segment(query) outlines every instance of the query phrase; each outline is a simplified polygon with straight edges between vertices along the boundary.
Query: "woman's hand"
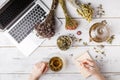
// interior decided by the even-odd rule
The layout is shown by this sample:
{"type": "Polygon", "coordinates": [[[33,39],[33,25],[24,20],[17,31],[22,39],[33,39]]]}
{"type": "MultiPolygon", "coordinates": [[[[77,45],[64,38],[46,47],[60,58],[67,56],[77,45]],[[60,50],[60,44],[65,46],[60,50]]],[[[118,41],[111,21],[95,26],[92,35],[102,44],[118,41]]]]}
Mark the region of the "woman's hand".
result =
{"type": "Polygon", "coordinates": [[[97,75],[99,72],[99,70],[95,62],[91,60],[85,59],[87,60],[83,60],[80,64],[84,70],[93,75],[97,75]]]}
{"type": "Polygon", "coordinates": [[[45,62],[40,62],[36,64],[35,64],[34,68],[30,77],[30,80],[39,80],[39,78],[40,78],[42,74],[46,73],[48,70],[48,66],[46,65],[49,65],[45,62]]]}
{"type": "Polygon", "coordinates": [[[80,62],[81,67],[82,65],[82,69],[83,69],[94,76],[95,78],[96,76],[97,80],[105,80],[104,76],[100,73],[99,69],[94,61],[86,59],[87,60],[82,60],[84,61],[80,62]]]}

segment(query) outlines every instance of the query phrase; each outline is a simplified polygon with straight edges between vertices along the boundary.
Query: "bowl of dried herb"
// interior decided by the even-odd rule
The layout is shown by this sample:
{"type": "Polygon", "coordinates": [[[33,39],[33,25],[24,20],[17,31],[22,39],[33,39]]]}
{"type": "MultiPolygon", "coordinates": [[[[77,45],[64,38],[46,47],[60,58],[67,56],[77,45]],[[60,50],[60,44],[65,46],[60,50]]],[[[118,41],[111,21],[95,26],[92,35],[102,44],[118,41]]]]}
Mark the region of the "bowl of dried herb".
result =
{"type": "Polygon", "coordinates": [[[72,44],[72,40],[70,36],[66,35],[61,35],[63,36],[58,37],[57,41],[57,45],[59,49],[65,51],[69,49],[72,44]]]}

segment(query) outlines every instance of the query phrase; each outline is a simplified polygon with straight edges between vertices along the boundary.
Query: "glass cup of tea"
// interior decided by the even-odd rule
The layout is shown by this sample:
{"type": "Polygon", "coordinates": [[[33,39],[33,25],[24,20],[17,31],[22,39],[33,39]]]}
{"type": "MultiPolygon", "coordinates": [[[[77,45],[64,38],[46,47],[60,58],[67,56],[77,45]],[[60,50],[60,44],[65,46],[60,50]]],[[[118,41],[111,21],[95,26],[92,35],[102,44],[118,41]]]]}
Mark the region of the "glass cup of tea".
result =
{"type": "Polygon", "coordinates": [[[66,65],[65,61],[66,63],[65,59],[62,54],[58,53],[52,53],[46,58],[44,58],[44,61],[49,63],[48,64],[48,65],[51,71],[54,72],[58,72],[64,69],[65,67],[65,63],[66,65]]]}
{"type": "Polygon", "coordinates": [[[92,40],[96,42],[102,42],[107,41],[110,37],[110,29],[108,28],[106,20],[101,21],[103,22],[99,22],[92,25],[89,31],[90,40],[92,40]]]}

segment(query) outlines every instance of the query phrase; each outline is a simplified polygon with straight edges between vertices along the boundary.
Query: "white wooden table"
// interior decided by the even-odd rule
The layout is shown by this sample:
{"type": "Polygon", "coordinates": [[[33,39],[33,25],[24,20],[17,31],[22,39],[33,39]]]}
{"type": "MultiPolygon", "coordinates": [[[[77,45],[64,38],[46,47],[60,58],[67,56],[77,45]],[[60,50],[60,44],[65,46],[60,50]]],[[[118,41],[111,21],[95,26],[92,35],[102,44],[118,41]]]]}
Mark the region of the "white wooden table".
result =
{"type": "MultiPolygon", "coordinates": [[[[51,39],[50,40],[46,40],[32,55],[28,57],[25,57],[9,40],[4,36],[2,30],[0,33],[0,80],[28,80],[30,74],[33,66],[35,63],[43,60],[43,58],[47,57],[49,54],[58,52],[66,57],[67,63],[66,69],[63,71],[59,72],[55,74],[50,71],[47,71],[49,72],[40,79],[43,80],[85,80],[80,74],[79,71],[72,60],[73,57],[81,53],[82,52],[86,52],[84,51],[89,50],[90,53],[94,59],[98,61],[99,67],[101,68],[101,72],[105,75],[106,79],[107,80],[120,80],[120,9],[120,0],[80,0],[86,3],[87,2],[91,2],[93,6],[94,7],[98,7],[99,4],[102,4],[104,9],[106,13],[106,15],[99,19],[98,18],[92,19],[94,20],[90,23],[89,23],[78,15],[75,11],[75,8],[68,3],[67,4],[68,9],[71,13],[71,14],[76,20],[80,22],[79,28],[77,30],[73,31],[66,31],[64,27],[65,25],[65,18],[62,10],[60,6],[58,6],[57,13],[57,17],[61,20],[63,24],[62,25],[59,29],[58,33],[60,33],[61,34],[57,35],[51,39]],[[93,23],[102,21],[103,20],[107,20],[108,24],[113,32],[111,33],[115,35],[115,38],[112,44],[109,44],[105,42],[99,44],[94,42],[89,42],[89,34],[88,36],[89,29],[90,27],[93,23]],[[79,37],[83,39],[82,42],[74,44],[68,51],[60,51],[56,46],[56,39],[57,39],[59,35],[70,33],[77,34],[75,33],[79,30],[82,31],[82,35],[78,36],[79,37]],[[95,52],[94,49],[97,45],[105,45],[104,51],[105,51],[106,56],[104,56],[95,52]],[[97,58],[97,60],[95,57],[96,55],[103,56],[103,58],[102,60],[97,58]],[[88,44],[86,47],[85,45],[84,47],[83,42],[87,42],[88,44]],[[70,54],[73,54],[73,56],[70,56],[70,54]]],[[[49,7],[51,6],[52,0],[43,0],[47,5],[49,7]]],[[[91,77],[86,80],[88,80],[96,80],[91,77]]]]}

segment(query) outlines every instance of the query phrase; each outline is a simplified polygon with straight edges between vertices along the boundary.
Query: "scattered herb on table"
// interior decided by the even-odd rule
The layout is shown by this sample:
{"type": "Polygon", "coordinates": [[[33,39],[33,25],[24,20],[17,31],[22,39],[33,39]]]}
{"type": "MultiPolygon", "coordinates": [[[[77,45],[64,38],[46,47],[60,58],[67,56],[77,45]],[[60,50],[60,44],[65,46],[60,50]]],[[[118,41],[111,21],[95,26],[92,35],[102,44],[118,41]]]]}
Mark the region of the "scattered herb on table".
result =
{"type": "Polygon", "coordinates": [[[81,40],[83,39],[79,39],[79,42],[83,41],[81,40]]]}
{"type": "Polygon", "coordinates": [[[92,42],[92,39],[90,37],[89,42],[92,42]]]}
{"type": "Polygon", "coordinates": [[[72,57],[73,57],[73,54],[68,55],[72,57]]]}
{"type": "Polygon", "coordinates": [[[83,42],[83,45],[86,46],[89,44],[87,42],[83,42]]]}
{"type": "Polygon", "coordinates": [[[101,55],[96,55],[95,58],[96,60],[103,61],[104,57],[100,56],[101,55]]]}
{"type": "Polygon", "coordinates": [[[104,49],[104,45],[99,45],[95,47],[94,46],[94,51],[99,54],[103,54],[102,55],[106,56],[104,49]]]}
{"type": "Polygon", "coordinates": [[[96,58],[98,58],[97,54],[95,57],[96,58]]]}
{"type": "Polygon", "coordinates": [[[96,14],[95,17],[101,18],[104,14],[105,16],[105,11],[104,11],[101,3],[97,8],[96,14]]]}
{"type": "Polygon", "coordinates": [[[81,35],[83,33],[81,31],[77,31],[77,35],[81,35]]]}
{"type": "Polygon", "coordinates": [[[74,34],[69,34],[69,35],[71,38],[73,42],[81,42],[83,40],[81,38],[77,38],[74,34]]]}
{"type": "Polygon", "coordinates": [[[103,45],[98,45],[96,46],[102,49],[106,46],[103,45]]]}
{"type": "Polygon", "coordinates": [[[106,41],[110,44],[112,44],[113,40],[115,39],[115,35],[113,35],[106,41]]]}

